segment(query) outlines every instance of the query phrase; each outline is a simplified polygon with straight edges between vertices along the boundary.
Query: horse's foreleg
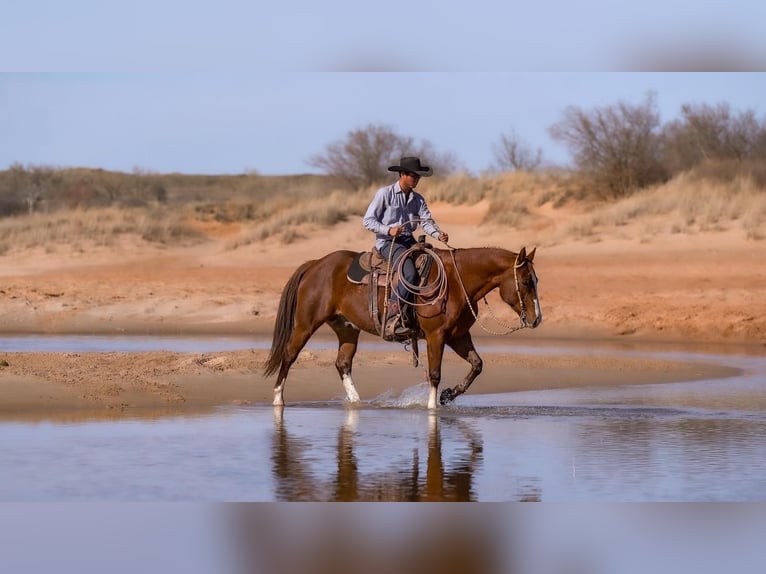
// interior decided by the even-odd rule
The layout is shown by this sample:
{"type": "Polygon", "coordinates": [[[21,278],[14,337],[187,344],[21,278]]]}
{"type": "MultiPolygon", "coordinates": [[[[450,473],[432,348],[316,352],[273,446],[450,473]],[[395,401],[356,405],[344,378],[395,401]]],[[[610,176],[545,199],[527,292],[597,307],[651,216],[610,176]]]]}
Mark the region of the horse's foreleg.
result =
{"type": "Polygon", "coordinates": [[[428,409],[437,409],[437,392],[441,377],[441,369],[444,347],[444,341],[442,337],[432,335],[427,337],[428,374],[430,385],[428,403],[428,409]]]}
{"type": "Polygon", "coordinates": [[[351,376],[353,359],[357,351],[358,341],[360,330],[354,326],[344,321],[334,321],[329,324],[337,334],[339,345],[335,365],[343,384],[348,402],[355,403],[360,401],[359,395],[355,387],[351,376]]]}
{"type": "Polygon", "coordinates": [[[471,369],[462,383],[452,388],[445,389],[440,396],[440,403],[443,405],[453,401],[456,397],[465,393],[477,376],[481,373],[483,366],[483,362],[475,349],[470,333],[467,333],[463,336],[446,342],[457,354],[471,365],[471,369]]]}

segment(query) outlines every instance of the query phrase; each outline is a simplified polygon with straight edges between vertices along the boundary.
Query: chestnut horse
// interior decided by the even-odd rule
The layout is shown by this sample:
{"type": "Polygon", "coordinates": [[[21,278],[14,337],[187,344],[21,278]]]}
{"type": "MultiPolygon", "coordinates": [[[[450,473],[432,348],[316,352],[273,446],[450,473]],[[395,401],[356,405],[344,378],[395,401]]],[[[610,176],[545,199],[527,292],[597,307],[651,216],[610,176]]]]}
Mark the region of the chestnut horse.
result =
{"type": "MultiPolygon", "coordinates": [[[[537,278],[533,265],[535,248],[528,255],[525,248],[518,253],[499,248],[431,249],[443,265],[431,265],[429,282],[438,280],[437,274],[443,273],[446,284],[443,295],[437,300],[429,302],[416,297],[415,308],[419,325],[417,338],[425,339],[427,346],[428,378],[430,383],[428,409],[436,409],[444,346],[449,347],[470,364],[470,371],[462,383],[441,393],[438,401],[444,405],[465,392],[482,370],[482,360],[475,349],[469,329],[477,320],[477,302],[495,289],[499,289],[499,295],[520,317],[520,327],[536,328],[542,320],[537,288],[537,278]]],[[[326,322],[336,334],[339,344],[335,365],[350,403],[360,400],[351,378],[352,366],[361,330],[376,335],[378,327],[370,312],[369,286],[351,283],[347,278],[349,266],[358,253],[341,249],[319,259],[305,262],[292,275],[282,293],[275,322],[272,345],[264,370],[266,377],[278,372],[273,401],[274,406],[284,405],[284,386],[290,368],[312,335],[326,322]]],[[[384,295],[380,288],[379,305],[381,309],[384,295]]]]}

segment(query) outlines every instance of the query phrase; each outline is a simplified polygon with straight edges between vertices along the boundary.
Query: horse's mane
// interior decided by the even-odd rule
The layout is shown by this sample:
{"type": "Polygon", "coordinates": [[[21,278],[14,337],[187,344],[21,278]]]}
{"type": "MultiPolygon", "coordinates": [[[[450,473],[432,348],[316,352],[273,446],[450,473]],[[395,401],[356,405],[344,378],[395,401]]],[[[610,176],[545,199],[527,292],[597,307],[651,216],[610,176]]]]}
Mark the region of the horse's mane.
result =
{"type": "Polygon", "coordinates": [[[476,247],[460,248],[455,249],[456,251],[479,250],[494,250],[512,254],[514,257],[518,255],[518,252],[509,249],[504,247],[496,246],[484,246],[480,247],[476,247]]]}
{"type": "Polygon", "coordinates": [[[456,250],[482,249],[490,249],[510,252],[512,253],[516,253],[504,247],[487,245],[487,246],[476,247],[456,248],[456,250]]]}

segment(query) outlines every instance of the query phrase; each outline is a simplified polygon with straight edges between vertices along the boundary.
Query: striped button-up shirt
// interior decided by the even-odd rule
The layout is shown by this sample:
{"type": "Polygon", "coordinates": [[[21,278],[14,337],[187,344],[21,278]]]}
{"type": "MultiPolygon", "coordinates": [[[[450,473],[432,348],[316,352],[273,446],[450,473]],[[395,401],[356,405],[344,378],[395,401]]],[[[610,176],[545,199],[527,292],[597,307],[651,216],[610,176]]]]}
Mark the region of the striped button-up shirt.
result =
{"type": "Polygon", "coordinates": [[[410,191],[407,198],[398,181],[390,185],[379,189],[375,194],[363,218],[363,224],[365,228],[377,235],[375,245],[379,250],[383,247],[386,241],[392,239],[388,234],[388,230],[394,226],[399,226],[414,220],[422,220],[403,227],[400,237],[407,239],[411,237],[419,224],[425,233],[436,239],[439,235],[439,229],[433,219],[429,209],[423,196],[414,190],[410,191]]]}

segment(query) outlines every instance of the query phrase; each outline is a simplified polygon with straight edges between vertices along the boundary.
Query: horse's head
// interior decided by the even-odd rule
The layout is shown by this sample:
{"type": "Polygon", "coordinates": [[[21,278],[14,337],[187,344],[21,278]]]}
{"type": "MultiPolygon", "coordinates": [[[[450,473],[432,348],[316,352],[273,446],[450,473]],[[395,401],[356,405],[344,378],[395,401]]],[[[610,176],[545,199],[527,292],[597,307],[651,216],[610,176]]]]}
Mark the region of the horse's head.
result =
{"type": "Polygon", "coordinates": [[[523,246],[517,256],[512,270],[501,284],[499,290],[501,298],[518,314],[523,327],[536,328],[542,321],[542,316],[537,289],[538,281],[533,264],[536,247],[528,254],[523,246]]]}

